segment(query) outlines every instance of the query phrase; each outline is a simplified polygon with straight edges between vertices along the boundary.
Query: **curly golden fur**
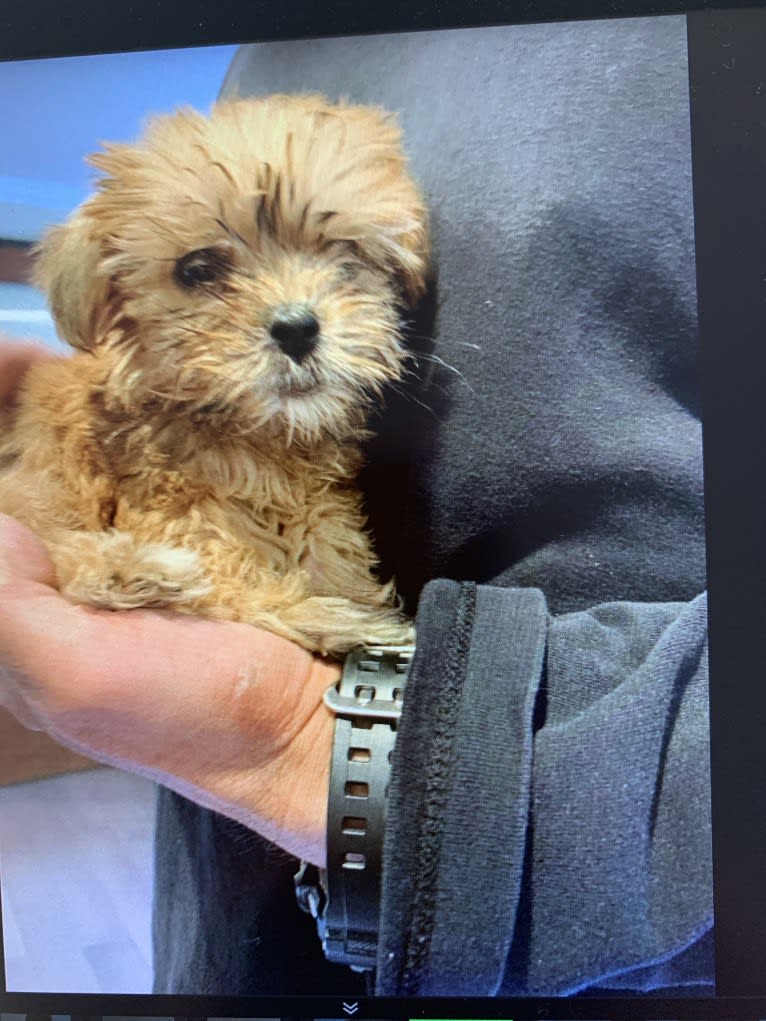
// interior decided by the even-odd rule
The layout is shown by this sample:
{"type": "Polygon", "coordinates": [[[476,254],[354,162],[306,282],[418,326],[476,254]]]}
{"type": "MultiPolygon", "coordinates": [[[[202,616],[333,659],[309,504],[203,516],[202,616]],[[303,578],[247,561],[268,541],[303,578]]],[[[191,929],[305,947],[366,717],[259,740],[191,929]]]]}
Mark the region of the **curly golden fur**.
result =
{"type": "Polygon", "coordinates": [[[423,293],[427,251],[426,213],[401,151],[399,128],[390,116],[374,108],[331,104],[317,96],[277,96],[219,103],[208,118],[188,109],[152,120],[144,138],[134,145],[110,145],[90,160],[102,174],[96,193],[42,242],[38,282],[46,289],[59,332],[77,353],[30,369],[14,426],[1,449],[0,509],[25,521],[48,544],[61,591],[73,601],[103,608],[160,607],[263,626],[320,653],[340,655],[357,643],[400,643],[410,638],[410,627],[396,608],[393,586],[380,584],[355,482],[367,412],[385,383],[399,378],[406,357],[400,332],[401,309],[423,293]]]}

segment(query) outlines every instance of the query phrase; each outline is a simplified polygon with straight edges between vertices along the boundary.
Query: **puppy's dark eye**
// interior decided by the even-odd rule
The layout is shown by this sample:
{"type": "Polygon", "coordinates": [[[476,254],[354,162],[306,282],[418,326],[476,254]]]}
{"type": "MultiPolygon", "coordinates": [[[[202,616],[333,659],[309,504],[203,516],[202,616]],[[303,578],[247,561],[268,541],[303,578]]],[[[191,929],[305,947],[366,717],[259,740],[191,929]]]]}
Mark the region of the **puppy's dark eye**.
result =
{"type": "Polygon", "coordinates": [[[229,262],[225,255],[216,248],[204,248],[189,253],[177,260],[174,270],[174,279],[180,286],[189,289],[212,283],[222,278],[229,269],[229,262]]]}

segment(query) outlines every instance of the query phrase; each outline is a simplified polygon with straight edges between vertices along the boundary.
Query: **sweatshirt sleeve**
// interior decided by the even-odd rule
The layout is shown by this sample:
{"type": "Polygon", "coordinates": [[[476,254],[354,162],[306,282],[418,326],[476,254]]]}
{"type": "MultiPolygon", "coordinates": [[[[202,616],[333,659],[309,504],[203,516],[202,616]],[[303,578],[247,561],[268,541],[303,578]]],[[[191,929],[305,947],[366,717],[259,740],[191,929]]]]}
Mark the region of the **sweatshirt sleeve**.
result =
{"type": "Polygon", "coordinates": [[[549,616],[543,594],[537,589],[492,587],[438,580],[425,587],[417,618],[418,638],[394,760],[384,858],[377,994],[382,995],[564,995],[591,988],[643,990],[699,987],[712,982],[712,890],[705,596],[688,603],[612,603],[557,617],[549,616]]]}

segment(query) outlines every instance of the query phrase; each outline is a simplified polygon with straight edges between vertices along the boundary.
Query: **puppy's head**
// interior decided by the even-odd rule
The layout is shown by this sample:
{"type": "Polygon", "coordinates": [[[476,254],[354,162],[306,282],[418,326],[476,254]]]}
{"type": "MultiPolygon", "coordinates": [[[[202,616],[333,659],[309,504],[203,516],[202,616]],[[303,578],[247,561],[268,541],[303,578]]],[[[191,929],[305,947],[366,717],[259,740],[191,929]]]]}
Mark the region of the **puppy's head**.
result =
{"type": "Polygon", "coordinates": [[[424,288],[427,248],[425,213],[421,198],[408,173],[397,126],[389,116],[374,108],[330,104],[315,96],[279,96],[220,103],[208,119],[190,110],[155,119],[137,145],[111,145],[90,160],[103,174],[96,194],[43,241],[38,274],[63,337],[75,347],[109,352],[115,382],[139,404],[142,397],[181,404],[192,410],[216,409],[236,418],[245,429],[268,424],[305,437],[340,436],[357,424],[368,396],[399,375],[404,355],[399,330],[402,307],[417,301],[424,288]]]}

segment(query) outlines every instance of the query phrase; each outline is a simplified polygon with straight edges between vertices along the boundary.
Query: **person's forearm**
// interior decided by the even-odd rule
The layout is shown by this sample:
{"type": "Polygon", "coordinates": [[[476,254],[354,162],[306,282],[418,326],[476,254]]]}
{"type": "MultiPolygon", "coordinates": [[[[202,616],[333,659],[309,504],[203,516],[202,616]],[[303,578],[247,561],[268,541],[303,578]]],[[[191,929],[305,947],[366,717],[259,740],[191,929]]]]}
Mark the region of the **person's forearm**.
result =
{"type": "MultiPolygon", "coordinates": [[[[651,980],[646,967],[663,956],[678,958],[678,969],[666,965],[663,974],[669,983],[686,981],[691,965],[683,950],[711,926],[706,624],[704,598],[680,604],[621,603],[551,619],[540,592],[440,581],[425,587],[418,618],[419,649],[411,674],[396,750],[386,837],[377,992],[382,995],[555,995],[604,983],[618,971],[633,972],[637,986],[651,980]],[[535,892],[520,914],[524,924],[516,927],[522,891],[535,892]]],[[[713,981],[704,954],[693,959],[698,982],[713,981]]]]}

